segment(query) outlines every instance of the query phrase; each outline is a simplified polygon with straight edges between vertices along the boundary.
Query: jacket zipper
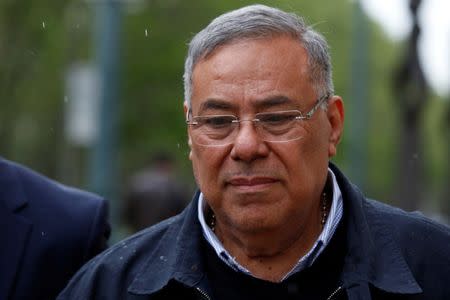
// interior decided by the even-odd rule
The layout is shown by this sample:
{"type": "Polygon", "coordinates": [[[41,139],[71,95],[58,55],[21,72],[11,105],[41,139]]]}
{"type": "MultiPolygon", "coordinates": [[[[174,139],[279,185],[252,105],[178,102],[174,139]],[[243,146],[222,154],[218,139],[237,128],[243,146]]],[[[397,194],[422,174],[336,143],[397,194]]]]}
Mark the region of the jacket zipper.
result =
{"type": "Polygon", "coordinates": [[[334,297],[335,296],[342,290],[342,286],[340,286],[326,299],[328,300],[332,300],[334,297]]]}
{"type": "Polygon", "coordinates": [[[196,290],[201,294],[202,298],[207,300],[211,300],[211,299],[207,293],[199,288],[200,287],[196,287],[196,290]]]}

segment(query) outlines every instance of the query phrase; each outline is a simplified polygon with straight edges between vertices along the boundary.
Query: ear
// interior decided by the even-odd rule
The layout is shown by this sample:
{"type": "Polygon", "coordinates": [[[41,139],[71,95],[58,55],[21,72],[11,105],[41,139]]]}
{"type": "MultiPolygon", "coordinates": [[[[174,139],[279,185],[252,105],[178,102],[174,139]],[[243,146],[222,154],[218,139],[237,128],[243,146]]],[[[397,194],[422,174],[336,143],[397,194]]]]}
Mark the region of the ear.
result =
{"type": "Polygon", "coordinates": [[[342,98],[338,96],[333,96],[329,101],[327,111],[327,115],[331,128],[329,139],[329,145],[328,154],[330,158],[337,154],[337,146],[340,142],[343,131],[344,123],[344,107],[342,98]]]}
{"type": "MultiPolygon", "coordinates": [[[[189,126],[187,126],[188,141],[189,151],[189,159],[192,160],[192,142],[189,130],[189,126]]],[[[184,110],[185,120],[188,120],[189,107],[186,101],[184,101],[183,108],[184,110]]]]}

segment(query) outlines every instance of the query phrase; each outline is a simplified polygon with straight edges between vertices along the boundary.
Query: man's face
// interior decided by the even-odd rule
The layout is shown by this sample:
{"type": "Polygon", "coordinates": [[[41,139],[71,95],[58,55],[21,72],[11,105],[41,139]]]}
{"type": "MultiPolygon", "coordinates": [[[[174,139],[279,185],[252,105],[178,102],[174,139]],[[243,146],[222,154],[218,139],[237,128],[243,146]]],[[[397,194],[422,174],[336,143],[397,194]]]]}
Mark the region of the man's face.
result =
{"type": "MultiPolygon", "coordinates": [[[[191,148],[190,157],[197,183],[207,202],[223,225],[246,232],[277,229],[281,226],[291,226],[313,222],[319,218],[319,199],[326,180],[329,157],[334,155],[341,134],[343,115],[341,98],[332,97],[328,111],[318,109],[312,119],[303,121],[304,133],[301,139],[287,142],[266,142],[261,140],[251,122],[241,122],[237,137],[231,145],[215,147],[209,147],[192,143],[192,129],[188,129],[191,148]]],[[[311,109],[320,95],[315,94],[309,79],[307,64],[307,55],[301,44],[289,37],[285,36],[268,39],[246,40],[223,46],[215,50],[211,56],[202,60],[195,66],[193,74],[193,93],[191,103],[192,115],[234,115],[241,119],[252,119],[256,113],[289,110],[299,110],[305,113],[311,109]]]]}

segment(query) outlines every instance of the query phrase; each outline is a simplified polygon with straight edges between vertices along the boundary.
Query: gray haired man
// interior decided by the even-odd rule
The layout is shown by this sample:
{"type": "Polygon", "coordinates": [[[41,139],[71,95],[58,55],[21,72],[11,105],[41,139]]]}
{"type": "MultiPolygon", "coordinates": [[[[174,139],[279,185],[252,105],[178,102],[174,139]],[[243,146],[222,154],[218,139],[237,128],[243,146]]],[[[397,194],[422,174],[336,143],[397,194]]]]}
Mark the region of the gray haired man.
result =
{"type": "Polygon", "coordinates": [[[342,98],[334,94],[328,46],[323,37],[306,25],[299,16],[261,5],[252,5],[219,16],[192,39],[185,65],[185,99],[184,106],[193,170],[199,189],[189,206],[180,214],[125,240],[86,265],[73,279],[59,299],[337,299],[450,299],[450,230],[417,214],[410,214],[368,199],[329,161],[336,153],[343,129],[344,111],[342,98]]]}

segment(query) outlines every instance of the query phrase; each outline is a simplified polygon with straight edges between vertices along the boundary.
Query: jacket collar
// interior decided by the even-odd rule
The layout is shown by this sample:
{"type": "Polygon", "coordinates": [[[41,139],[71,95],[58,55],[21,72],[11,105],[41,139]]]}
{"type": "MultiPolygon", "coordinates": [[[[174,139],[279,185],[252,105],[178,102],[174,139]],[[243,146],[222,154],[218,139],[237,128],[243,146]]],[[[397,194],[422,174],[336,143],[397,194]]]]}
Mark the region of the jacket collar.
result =
{"type": "Polygon", "coordinates": [[[3,242],[0,248],[0,264],[2,267],[0,285],[0,299],[8,299],[12,287],[19,270],[21,259],[25,250],[26,246],[32,226],[31,221],[20,214],[21,210],[27,206],[27,200],[18,171],[21,167],[5,160],[0,157],[0,236],[3,242]]]}
{"type": "Polygon", "coordinates": [[[329,164],[335,174],[343,195],[344,205],[344,212],[347,223],[346,227],[347,233],[347,251],[342,279],[346,287],[350,289],[354,287],[370,284],[386,292],[402,294],[417,294],[423,291],[415,279],[404,258],[397,243],[394,239],[392,234],[395,229],[392,224],[385,221],[386,216],[379,213],[388,206],[365,198],[359,189],[348,181],[335,165],[329,164]]]}
{"type": "Polygon", "coordinates": [[[136,294],[151,294],[161,289],[171,281],[175,280],[185,285],[192,287],[202,287],[207,290],[203,280],[204,278],[204,268],[202,256],[204,243],[200,224],[197,217],[198,201],[199,192],[197,192],[188,207],[178,216],[174,219],[169,219],[168,222],[180,223],[174,226],[169,225],[167,230],[159,241],[157,246],[147,261],[137,274],[128,289],[129,292],[136,294]]]}

